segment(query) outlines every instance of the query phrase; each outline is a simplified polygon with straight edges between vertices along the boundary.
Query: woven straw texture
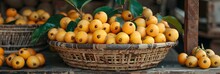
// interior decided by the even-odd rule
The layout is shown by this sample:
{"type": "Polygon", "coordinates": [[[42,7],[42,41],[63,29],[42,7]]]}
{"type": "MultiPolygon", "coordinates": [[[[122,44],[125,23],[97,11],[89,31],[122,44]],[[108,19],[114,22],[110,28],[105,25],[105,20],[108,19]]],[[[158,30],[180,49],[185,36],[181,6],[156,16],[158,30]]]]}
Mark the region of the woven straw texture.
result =
{"type": "Polygon", "coordinates": [[[32,45],[30,41],[31,41],[31,36],[32,32],[36,29],[34,28],[37,28],[37,26],[26,26],[10,25],[1,25],[0,28],[0,47],[3,47],[5,49],[5,53],[7,54],[12,53],[17,51],[21,48],[24,47],[28,47],[35,48],[36,51],[39,51],[43,49],[43,47],[41,47],[46,45],[46,41],[42,41],[45,40],[45,39],[40,40],[37,44],[33,45],[32,45]]]}
{"type": "Polygon", "coordinates": [[[157,43],[153,44],[81,44],[67,43],[55,41],[49,41],[50,46],[54,48],[59,54],[66,64],[72,67],[95,70],[137,70],[155,67],[159,62],[163,60],[171,47],[176,45],[176,42],[157,43]]]}

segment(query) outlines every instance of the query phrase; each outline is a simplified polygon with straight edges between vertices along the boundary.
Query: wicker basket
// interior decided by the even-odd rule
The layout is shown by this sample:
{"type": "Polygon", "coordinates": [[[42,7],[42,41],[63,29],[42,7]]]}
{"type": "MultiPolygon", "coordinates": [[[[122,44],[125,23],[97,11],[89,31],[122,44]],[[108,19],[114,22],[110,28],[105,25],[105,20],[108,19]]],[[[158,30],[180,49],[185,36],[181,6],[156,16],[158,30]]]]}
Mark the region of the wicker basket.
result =
{"type": "Polygon", "coordinates": [[[15,52],[21,48],[24,47],[29,47],[33,48],[37,51],[39,51],[45,48],[46,43],[45,39],[42,38],[37,44],[33,45],[30,43],[31,39],[31,36],[32,32],[39,26],[26,26],[10,25],[0,25],[0,47],[3,47],[5,49],[5,53],[7,54],[15,52]]]}
{"type": "Polygon", "coordinates": [[[159,62],[163,60],[171,47],[176,45],[176,42],[157,43],[153,44],[81,44],[67,43],[55,41],[49,41],[50,46],[52,46],[59,54],[66,64],[72,67],[83,68],[83,69],[102,70],[137,70],[155,67],[159,62]]]}

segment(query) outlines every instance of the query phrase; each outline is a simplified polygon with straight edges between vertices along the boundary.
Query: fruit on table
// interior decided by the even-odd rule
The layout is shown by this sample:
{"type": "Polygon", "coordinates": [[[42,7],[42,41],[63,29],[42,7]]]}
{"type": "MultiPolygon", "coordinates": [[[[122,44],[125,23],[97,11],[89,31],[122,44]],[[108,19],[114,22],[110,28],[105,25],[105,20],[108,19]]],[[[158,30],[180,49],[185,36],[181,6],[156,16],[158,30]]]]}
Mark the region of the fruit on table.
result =
{"type": "Polygon", "coordinates": [[[197,58],[198,59],[202,57],[207,57],[206,52],[203,50],[198,50],[195,55],[197,58]]]}
{"type": "Polygon", "coordinates": [[[4,50],[1,46],[0,49],[0,55],[4,55],[4,50]]]}
{"type": "Polygon", "coordinates": [[[216,67],[220,66],[220,57],[217,55],[214,55],[210,56],[211,63],[211,67],[216,67]]]}
{"type": "Polygon", "coordinates": [[[28,57],[28,58],[26,62],[27,66],[30,68],[36,68],[40,66],[40,61],[38,57],[36,56],[32,56],[28,57]]]}
{"type": "Polygon", "coordinates": [[[31,55],[31,56],[36,55],[37,52],[32,48],[27,48],[27,51],[29,51],[31,55]]]}
{"type": "Polygon", "coordinates": [[[211,63],[210,59],[207,57],[200,57],[198,61],[198,66],[201,68],[206,69],[210,67],[211,63]]]}
{"type": "Polygon", "coordinates": [[[18,55],[22,57],[26,60],[30,55],[31,57],[31,53],[26,49],[28,48],[21,48],[20,50],[19,48],[18,55]]]}
{"type": "Polygon", "coordinates": [[[178,56],[178,60],[179,64],[184,65],[185,65],[186,60],[188,56],[186,53],[180,53],[178,56]]]}
{"type": "Polygon", "coordinates": [[[6,57],[6,62],[8,66],[12,66],[11,61],[12,63],[12,59],[16,56],[18,56],[14,53],[11,53],[10,55],[6,57]]]}
{"type": "Polygon", "coordinates": [[[11,64],[13,69],[20,69],[24,67],[25,63],[25,59],[23,57],[19,56],[16,56],[12,59],[11,64]]]}
{"type": "Polygon", "coordinates": [[[208,57],[209,57],[216,54],[215,53],[214,51],[210,49],[206,49],[205,52],[206,52],[208,57]]]}
{"type": "Polygon", "coordinates": [[[198,59],[194,56],[188,56],[185,62],[185,65],[188,67],[196,67],[197,65],[198,59]]]}

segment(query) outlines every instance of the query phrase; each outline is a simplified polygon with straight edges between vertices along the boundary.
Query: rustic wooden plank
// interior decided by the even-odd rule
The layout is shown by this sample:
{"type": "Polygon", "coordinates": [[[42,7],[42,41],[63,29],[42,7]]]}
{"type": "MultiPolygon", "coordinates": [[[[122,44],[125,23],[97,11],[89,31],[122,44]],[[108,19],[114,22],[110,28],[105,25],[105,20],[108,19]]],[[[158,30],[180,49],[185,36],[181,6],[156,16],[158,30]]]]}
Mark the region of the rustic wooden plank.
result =
{"type": "Polygon", "coordinates": [[[185,26],[184,24],[185,28],[184,41],[184,48],[185,52],[189,53],[187,54],[191,53],[191,50],[196,46],[198,46],[198,28],[199,12],[199,0],[185,0],[185,26]]]}

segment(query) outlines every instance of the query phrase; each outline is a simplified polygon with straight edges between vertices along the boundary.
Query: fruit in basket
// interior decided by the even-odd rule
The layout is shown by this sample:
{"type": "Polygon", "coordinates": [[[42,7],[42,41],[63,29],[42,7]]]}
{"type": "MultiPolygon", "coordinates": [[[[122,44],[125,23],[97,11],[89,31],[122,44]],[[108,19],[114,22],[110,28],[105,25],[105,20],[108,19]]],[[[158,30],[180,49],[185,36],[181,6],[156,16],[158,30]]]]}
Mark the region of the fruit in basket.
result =
{"type": "Polygon", "coordinates": [[[80,14],[77,12],[72,12],[68,14],[68,17],[73,21],[78,18],[79,18],[80,14]]]}
{"type": "Polygon", "coordinates": [[[57,28],[53,28],[49,30],[48,34],[48,38],[51,40],[56,40],[56,35],[58,31],[58,29],[57,28]]]}
{"type": "Polygon", "coordinates": [[[37,52],[32,48],[27,48],[27,51],[29,51],[31,55],[32,57],[32,55],[36,55],[37,52]]]}
{"type": "Polygon", "coordinates": [[[67,15],[69,15],[74,12],[75,12],[77,11],[72,9],[68,11],[67,15]]]}
{"type": "Polygon", "coordinates": [[[155,42],[158,43],[162,43],[166,42],[166,38],[164,34],[163,33],[159,33],[156,37],[154,37],[155,42]]]}
{"type": "Polygon", "coordinates": [[[148,18],[153,15],[153,13],[151,9],[145,7],[144,9],[143,7],[143,10],[142,15],[147,18],[148,18]]]}
{"type": "Polygon", "coordinates": [[[103,23],[103,30],[107,33],[111,32],[110,31],[110,24],[106,23],[103,23]]]}
{"type": "Polygon", "coordinates": [[[145,33],[146,28],[141,26],[139,26],[138,25],[137,30],[141,35],[142,38],[146,36],[146,31],[145,33]]]}
{"type": "Polygon", "coordinates": [[[93,33],[92,40],[93,38],[93,43],[100,44],[104,44],[106,41],[107,37],[107,33],[103,30],[97,30],[93,33]]]}
{"type": "Polygon", "coordinates": [[[44,13],[40,15],[40,19],[45,22],[49,19],[50,15],[48,12],[44,12],[44,13]]]}
{"type": "Polygon", "coordinates": [[[37,24],[40,25],[44,24],[46,22],[42,21],[38,21],[37,24]]]}
{"type": "Polygon", "coordinates": [[[0,49],[0,55],[4,55],[4,50],[1,46],[0,49]]]}
{"type": "Polygon", "coordinates": [[[17,14],[17,10],[14,8],[8,8],[6,11],[6,16],[9,17],[15,17],[17,14]]]}
{"type": "Polygon", "coordinates": [[[18,25],[26,25],[28,23],[26,21],[22,19],[17,19],[19,20],[16,20],[15,24],[18,25]]]}
{"type": "Polygon", "coordinates": [[[8,23],[15,20],[15,18],[13,17],[7,17],[6,19],[6,23],[8,23]]]}
{"type": "Polygon", "coordinates": [[[116,44],[115,38],[113,37],[109,37],[111,38],[107,38],[106,43],[107,44],[116,44]]]}
{"type": "Polygon", "coordinates": [[[103,25],[101,21],[97,19],[95,19],[91,21],[89,27],[90,32],[92,32],[92,33],[97,30],[101,30],[103,27],[103,25]]]}
{"type": "Polygon", "coordinates": [[[26,60],[30,55],[31,57],[31,53],[26,49],[28,48],[21,48],[20,50],[19,48],[18,55],[22,57],[26,60]]]}
{"type": "Polygon", "coordinates": [[[205,51],[208,57],[213,56],[211,55],[215,55],[215,52],[214,51],[210,49],[206,49],[205,51]]]}
{"type": "Polygon", "coordinates": [[[130,36],[130,43],[135,44],[142,44],[141,35],[138,31],[134,31],[130,36]]]}
{"type": "Polygon", "coordinates": [[[32,56],[28,57],[28,59],[26,61],[27,66],[30,68],[36,68],[40,66],[40,61],[38,57],[36,56],[32,56]]]}
{"type": "Polygon", "coordinates": [[[122,31],[128,34],[129,35],[133,33],[136,29],[135,25],[133,24],[135,23],[129,22],[125,22],[123,26],[122,27],[122,31]]]}
{"type": "Polygon", "coordinates": [[[80,44],[84,44],[87,43],[88,39],[88,34],[87,33],[83,31],[80,31],[76,34],[75,38],[76,42],[80,44]]]}
{"type": "Polygon", "coordinates": [[[71,20],[69,17],[63,17],[60,21],[60,26],[61,28],[66,29],[68,25],[71,20]]]}
{"type": "Polygon", "coordinates": [[[111,32],[115,34],[116,34],[121,31],[120,24],[119,22],[113,22],[112,24],[111,22],[110,28],[111,32]]]}
{"type": "Polygon", "coordinates": [[[200,57],[198,61],[198,66],[201,68],[206,69],[210,67],[211,63],[210,59],[207,57],[200,57]]]}
{"type": "Polygon", "coordinates": [[[155,43],[155,41],[153,37],[149,36],[145,36],[142,40],[142,43],[145,44],[151,44],[155,43]]]}
{"type": "Polygon", "coordinates": [[[112,16],[111,18],[110,16],[108,23],[110,24],[114,22],[116,22],[116,17],[118,16],[112,16]]]}
{"type": "Polygon", "coordinates": [[[93,42],[93,37],[92,39],[93,34],[92,33],[88,33],[88,39],[87,43],[92,44],[93,42]]]}
{"type": "Polygon", "coordinates": [[[43,9],[39,9],[36,11],[38,15],[42,15],[45,11],[43,9]]]}
{"type": "Polygon", "coordinates": [[[165,34],[167,40],[172,42],[176,41],[179,37],[179,34],[177,30],[175,29],[166,29],[165,34]]]}
{"type": "Polygon", "coordinates": [[[161,20],[161,24],[162,22],[164,24],[166,28],[170,28],[170,27],[167,21],[161,20]]]}
{"type": "Polygon", "coordinates": [[[20,69],[24,67],[25,63],[25,59],[23,57],[19,56],[15,56],[12,60],[11,62],[13,70],[14,69],[20,69]]]}
{"type": "Polygon", "coordinates": [[[154,24],[151,24],[147,26],[146,29],[146,34],[153,37],[157,36],[159,34],[159,30],[158,26],[154,24]]]}
{"type": "Polygon", "coordinates": [[[210,56],[211,63],[211,67],[216,67],[220,66],[220,57],[217,55],[214,55],[210,56]]]}
{"type": "Polygon", "coordinates": [[[25,9],[24,11],[23,9],[22,15],[25,16],[30,16],[32,12],[33,11],[29,9],[25,9]]]}
{"type": "Polygon", "coordinates": [[[29,20],[34,21],[38,21],[39,17],[39,14],[36,12],[32,12],[29,17],[29,20]]]}
{"type": "Polygon", "coordinates": [[[203,50],[198,50],[195,55],[198,59],[202,57],[207,57],[206,52],[203,50]]]}
{"type": "Polygon", "coordinates": [[[94,19],[99,19],[102,23],[106,23],[108,19],[108,17],[106,13],[102,11],[101,11],[97,13],[96,13],[94,17],[94,19]]]}
{"type": "Polygon", "coordinates": [[[140,27],[146,27],[146,23],[144,19],[142,18],[138,18],[134,21],[138,27],[142,26],[140,27]]]}
{"type": "Polygon", "coordinates": [[[116,36],[116,34],[112,33],[108,33],[107,36],[107,38],[111,38],[111,37],[115,38],[116,36]]]}
{"type": "Polygon", "coordinates": [[[154,16],[150,16],[147,20],[146,18],[146,24],[147,26],[151,24],[157,24],[158,23],[158,19],[154,16]]]}
{"type": "Polygon", "coordinates": [[[178,60],[179,64],[184,65],[185,65],[186,60],[188,56],[186,53],[180,53],[178,56],[178,60]]]}
{"type": "Polygon", "coordinates": [[[185,65],[188,67],[196,67],[197,65],[198,59],[194,56],[188,56],[185,62],[185,65]]]}
{"type": "Polygon", "coordinates": [[[64,39],[66,32],[67,31],[63,31],[61,30],[57,32],[56,37],[55,37],[57,41],[62,42],[64,42],[64,39]]]}
{"type": "Polygon", "coordinates": [[[82,20],[86,20],[91,21],[93,20],[93,16],[91,14],[87,13],[88,14],[83,15],[82,20]]]}
{"type": "Polygon", "coordinates": [[[40,62],[40,66],[43,66],[45,64],[45,60],[46,60],[43,54],[42,53],[38,53],[34,56],[38,57],[38,58],[40,62]]]}
{"type": "Polygon", "coordinates": [[[89,32],[89,26],[90,22],[87,20],[83,20],[79,21],[79,23],[77,24],[77,28],[80,32],[81,31],[89,32]]]}
{"type": "Polygon", "coordinates": [[[0,16],[0,25],[3,25],[4,21],[3,17],[0,16]]]}
{"type": "Polygon", "coordinates": [[[121,15],[122,15],[122,18],[126,21],[131,20],[133,17],[132,13],[128,10],[124,10],[126,11],[123,11],[121,15]]]}
{"type": "Polygon", "coordinates": [[[27,24],[30,25],[36,24],[35,21],[28,21],[27,24]]]}
{"type": "Polygon", "coordinates": [[[159,29],[159,33],[164,33],[166,29],[164,24],[162,23],[158,23],[157,25],[159,29]]]}
{"type": "Polygon", "coordinates": [[[75,33],[73,32],[67,32],[64,37],[65,42],[70,43],[74,43],[75,41],[75,33]]]}
{"type": "Polygon", "coordinates": [[[115,40],[117,44],[128,44],[130,40],[129,39],[129,35],[124,32],[121,32],[117,34],[115,40]]]}
{"type": "Polygon", "coordinates": [[[16,56],[18,56],[14,53],[11,53],[10,55],[6,57],[6,62],[8,66],[12,66],[12,59],[16,56]]]}

